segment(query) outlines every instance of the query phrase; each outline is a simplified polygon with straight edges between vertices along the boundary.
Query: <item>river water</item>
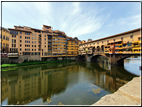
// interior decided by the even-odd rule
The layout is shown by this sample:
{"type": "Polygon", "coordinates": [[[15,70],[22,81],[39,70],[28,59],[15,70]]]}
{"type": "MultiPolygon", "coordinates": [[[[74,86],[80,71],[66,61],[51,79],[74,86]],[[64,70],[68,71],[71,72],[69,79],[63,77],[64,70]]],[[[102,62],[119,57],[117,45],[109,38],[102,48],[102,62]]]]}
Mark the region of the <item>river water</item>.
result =
{"type": "Polygon", "coordinates": [[[7,71],[2,71],[2,96],[1,94],[2,100],[2,105],[89,105],[93,104],[105,95],[113,93],[118,90],[118,88],[122,86],[132,79],[134,77],[138,77],[141,73],[140,69],[139,71],[140,62],[140,58],[129,58],[124,61],[124,67],[122,66],[111,66],[108,61],[105,61],[101,63],[94,63],[76,62],[57,64],[52,65],[44,64],[44,65],[20,67],[11,69],[7,69],[7,71]]]}

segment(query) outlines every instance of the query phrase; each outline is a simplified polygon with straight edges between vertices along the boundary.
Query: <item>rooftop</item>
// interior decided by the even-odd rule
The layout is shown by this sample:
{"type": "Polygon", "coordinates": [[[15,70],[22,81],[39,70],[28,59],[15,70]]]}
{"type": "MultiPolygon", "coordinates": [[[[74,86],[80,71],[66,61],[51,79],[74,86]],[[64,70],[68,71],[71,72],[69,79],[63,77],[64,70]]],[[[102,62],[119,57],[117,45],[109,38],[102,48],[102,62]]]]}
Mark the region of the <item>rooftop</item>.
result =
{"type": "Polygon", "coordinates": [[[125,32],[114,35],[106,37],[99,39],[88,42],[87,42],[80,44],[80,45],[94,42],[102,40],[111,38],[119,36],[130,33],[138,31],[140,31],[142,28],[139,28],[125,32]]]}

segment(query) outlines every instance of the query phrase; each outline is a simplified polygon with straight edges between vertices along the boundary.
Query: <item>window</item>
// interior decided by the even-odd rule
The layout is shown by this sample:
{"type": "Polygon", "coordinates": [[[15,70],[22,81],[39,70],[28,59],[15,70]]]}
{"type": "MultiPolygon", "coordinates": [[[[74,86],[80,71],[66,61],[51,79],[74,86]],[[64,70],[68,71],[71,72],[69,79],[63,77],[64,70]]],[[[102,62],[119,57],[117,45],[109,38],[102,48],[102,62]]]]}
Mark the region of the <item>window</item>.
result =
{"type": "Polygon", "coordinates": [[[12,44],[12,48],[14,45],[15,44],[12,44]]]}
{"type": "Polygon", "coordinates": [[[5,47],[5,44],[3,42],[3,47],[5,47]]]}
{"type": "Polygon", "coordinates": [[[14,44],[14,47],[16,47],[16,44],[14,44]]]}
{"type": "Polygon", "coordinates": [[[3,39],[5,39],[5,35],[3,35],[3,39]]]}
{"type": "Polygon", "coordinates": [[[115,42],[115,39],[114,40],[115,42]]]}
{"type": "Polygon", "coordinates": [[[13,38],[16,38],[16,35],[12,35],[13,38]]]}
{"type": "Polygon", "coordinates": [[[32,46],[33,48],[33,45],[32,46]]]}
{"type": "Polygon", "coordinates": [[[20,48],[22,45],[23,44],[20,44],[20,48]]]}
{"type": "Polygon", "coordinates": [[[121,40],[123,40],[123,37],[121,37],[121,40]]]}
{"type": "Polygon", "coordinates": [[[46,40],[46,39],[45,38],[45,40],[46,40]]]}
{"type": "Polygon", "coordinates": [[[22,34],[22,32],[19,33],[22,34]]]}
{"type": "Polygon", "coordinates": [[[130,38],[133,38],[133,35],[131,35],[130,38]]]}
{"type": "Polygon", "coordinates": [[[46,38],[46,35],[45,36],[46,38]]]}
{"type": "Polygon", "coordinates": [[[14,43],[16,43],[16,40],[14,40],[14,43]]]}
{"type": "Polygon", "coordinates": [[[9,47],[8,43],[7,45],[6,43],[6,47],[9,47]]]}
{"type": "Polygon", "coordinates": [[[103,44],[103,41],[102,42],[103,44]]]}
{"type": "Polygon", "coordinates": [[[22,50],[20,47],[20,52],[22,50]]]}
{"type": "Polygon", "coordinates": [[[19,41],[22,42],[22,40],[19,41]]]}
{"type": "Polygon", "coordinates": [[[25,35],[30,35],[30,33],[25,33],[25,35]]]}
{"type": "Polygon", "coordinates": [[[18,31],[10,31],[10,34],[18,34],[18,31]]]}
{"type": "Polygon", "coordinates": [[[19,37],[22,38],[22,36],[19,37]]]}
{"type": "Polygon", "coordinates": [[[109,40],[106,41],[109,42],[109,40]]]}

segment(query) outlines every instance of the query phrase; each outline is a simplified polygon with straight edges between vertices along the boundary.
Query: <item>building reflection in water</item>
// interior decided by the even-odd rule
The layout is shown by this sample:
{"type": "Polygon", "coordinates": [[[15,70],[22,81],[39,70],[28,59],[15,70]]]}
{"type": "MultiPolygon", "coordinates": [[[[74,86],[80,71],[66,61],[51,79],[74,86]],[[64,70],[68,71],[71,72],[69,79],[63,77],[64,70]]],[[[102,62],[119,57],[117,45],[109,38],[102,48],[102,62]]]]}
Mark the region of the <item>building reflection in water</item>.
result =
{"type": "MultiPolygon", "coordinates": [[[[14,104],[27,104],[37,99],[42,98],[43,103],[44,102],[48,100],[47,99],[52,97],[53,95],[57,95],[63,93],[67,88],[71,87],[79,82],[80,74],[79,72],[88,72],[88,73],[92,78],[90,81],[96,85],[110,92],[115,92],[118,88],[126,83],[132,79],[136,75],[131,74],[124,69],[123,67],[111,66],[111,69],[109,62],[97,63],[89,63],[75,62],[71,62],[73,63],[62,64],[50,65],[52,66],[44,65],[35,66],[21,67],[19,68],[14,71],[8,71],[2,72],[2,101],[4,101],[7,97],[8,99],[8,105],[14,104]]],[[[83,80],[84,79],[80,80],[83,81],[83,80]]]]}

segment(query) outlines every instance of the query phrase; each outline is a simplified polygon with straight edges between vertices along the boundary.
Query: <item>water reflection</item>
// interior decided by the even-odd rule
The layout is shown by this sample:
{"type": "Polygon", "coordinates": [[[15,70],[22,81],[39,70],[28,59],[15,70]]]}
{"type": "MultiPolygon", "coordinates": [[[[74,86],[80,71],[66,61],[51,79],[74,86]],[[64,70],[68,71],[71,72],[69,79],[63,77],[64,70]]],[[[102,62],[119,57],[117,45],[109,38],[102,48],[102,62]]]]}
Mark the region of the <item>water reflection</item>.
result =
{"type": "Polygon", "coordinates": [[[86,105],[92,104],[99,100],[101,97],[105,95],[116,91],[118,88],[126,83],[136,76],[126,71],[123,67],[111,66],[111,70],[109,62],[97,63],[95,63],[71,62],[73,63],[60,64],[52,65],[42,65],[36,66],[20,67],[15,70],[11,70],[2,72],[2,103],[3,105],[20,104],[35,104],[41,104],[45,105],[50,104],[59,105],[63,104],[72,105],[78,104],[81,105],[85,104],[86,105]]]}
{"type": "Polygon", "coordinates": [[[141,69],[140,71],[141,61],[141,57],[130,57],[132,58],[128,58],[124,60],[125,66],[124,64],[124,68],[130,72],[131,73],[137,75],[141,75],[141,69]]]}

